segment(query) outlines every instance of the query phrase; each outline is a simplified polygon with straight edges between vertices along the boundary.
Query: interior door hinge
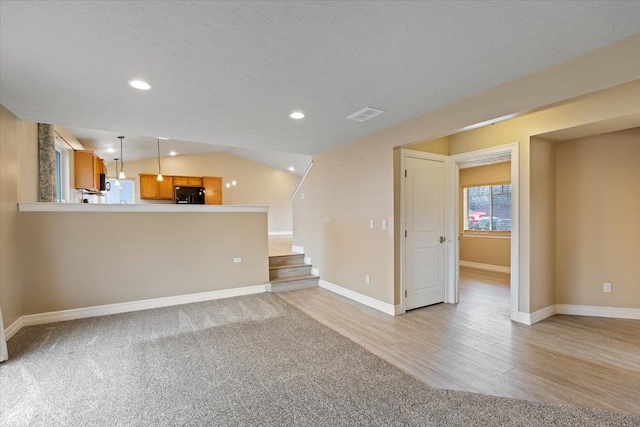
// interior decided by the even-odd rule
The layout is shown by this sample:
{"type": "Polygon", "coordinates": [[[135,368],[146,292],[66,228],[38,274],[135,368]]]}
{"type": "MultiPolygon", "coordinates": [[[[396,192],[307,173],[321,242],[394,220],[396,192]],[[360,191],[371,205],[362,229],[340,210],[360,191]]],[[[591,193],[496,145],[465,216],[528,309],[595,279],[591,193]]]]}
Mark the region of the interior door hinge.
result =
{"type": "Polygon", "coordinates": [[[404,175],[406,178],[407,176],[407,171],[405,168],[404,175]]]}
{"type": "Polygon", "coordinates": [[[405,290],[404,294],[405,292],[405,299],[407,296],[407,290],[405,290]]]}
{"type": "Polygon", "coordinates": [[[405,230],[405,234],[404,232],[405,235],[405,239],[407,236],[407,230],[405,230]]]}

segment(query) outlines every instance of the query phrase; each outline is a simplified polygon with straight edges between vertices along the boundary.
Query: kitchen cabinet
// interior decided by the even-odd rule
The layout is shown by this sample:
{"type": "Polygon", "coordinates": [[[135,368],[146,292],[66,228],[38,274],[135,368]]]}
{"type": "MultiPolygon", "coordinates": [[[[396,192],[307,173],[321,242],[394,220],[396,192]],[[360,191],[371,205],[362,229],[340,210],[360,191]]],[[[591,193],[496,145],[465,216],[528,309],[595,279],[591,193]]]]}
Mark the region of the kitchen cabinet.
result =
{"type": "Polygon", "coordinates": [[[174,181],[173,186],[177,186],[203,187],[203,178],[201,177],[176,176],[175,176],[174,177],[174,181]]]}
{"type": "Polygon", "coordinates": [[[163,181],[157,181],[157,174],[140,174],[140,199],[165,200],[173,200],[174,177],[165,175],[163,177],[163,181]]]}
{"type": "Polygon", "coordinates": [[[74,152],[74,187],[79,190],[84,190],[94,192],[100,191],[100,174],[106,173],[106,167],[103,160],[92,151],[78,150],[74,152]]]}
{"type": "Polygon", "coordinates": [[[203,186],[205,189],[205,204],[210,205],[222,205],[222,177],[208,177],[206,176],[202,178],[203,186]]]}
{"type": "Polygon", "coordinates": [[[204,187],[205,191],[205,204],[214,205],[222,205],[222,177],[199,177],[177,176],[163,175],[163,181],[157,181],[157,174],[140,174],[139,184],[140,188],[140,199],[159,200],[169,200],[174,201],[174,186],[181,186],[204,187]]]}

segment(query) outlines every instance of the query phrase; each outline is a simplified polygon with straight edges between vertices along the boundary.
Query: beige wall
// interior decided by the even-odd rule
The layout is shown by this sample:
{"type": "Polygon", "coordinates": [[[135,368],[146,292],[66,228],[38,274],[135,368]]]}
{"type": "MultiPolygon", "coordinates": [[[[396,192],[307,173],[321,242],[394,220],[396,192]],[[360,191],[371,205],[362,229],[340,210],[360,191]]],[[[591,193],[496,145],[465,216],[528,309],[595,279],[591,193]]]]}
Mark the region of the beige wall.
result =
{"type": "Polygon", "coordinates": [[[557,143],[557,282],[556,295],[557,303],[636,308],[640,308],[640,128],[557,143]],[[603,282],[612,282],[612,293],[603,293],[603,282]]]}
{"type": "Polygon", "coordinates": [[[19,247],[20,236],[19,232],[17,202],[36,201],[38,196],[38,147],[37,124],[20,120],[3,106],[0,105],[0,237],[0,304],[2,311],[4,326],[8,327],[23,314],[22,301],[22,288],[20,268],[19,247]]]}
{"type": "Polygon", "coordinates": [[[268,282],[267,217],[265,213],[72,213],[68,212],[44,213],[20,212],[20,222],[24,315],[53,311],[257,285],[268,282]],[[234,257],[242,257],[242,263],[233,263],[234,257]]]}
{"type": "Polygon", "coordinates": [[[22,315],[22,301],[19,254],[19,235],[17,206],[18,196],[18,125],[20,121],[8,110],[4,106],[0,106],[0,306],[2,310],[2,319],[6,328],[22,315]]]}
{"type": "MultiPolygon", "coordinates": [[[[452,134],[467,126],[517,112],[527,111],[637,79],[640,59],[632,53],[640,49],[640,36],[637,36],[451,104],[400,123],[315,156],[315,165],[294,201],[294,244],[304,247],[323,279],[390,304],[400,303],[399,287],[394,269],[394,239],[390,230],[380,230],[379,221],[394,215],[393,172],[393,147],[406,146],[452,134]],[[368,225],[370,218],[376,221],[376,229],[369,230],[368,225]],[[371,285],[364,285],[364,274],[371,275],[371,285]],[[611,62],[620,66],[611,68],[611,62]]],[[[531,135],[639,112],[640,82],[636,81],[602,94],[595,94],[578,100],[574,106],[550,109],[544,114],[535,113],[505,122],[467,132],[455,142],[455,135],[450,138],[450,155],[515,142],[520,144],[520,254],[519,279],[521,292],[519,307],[522,312],[530,312],[529,261],[530,228],[529,203],[529,139],[531,135]]]]}
{"type": "MultiPolygon", "coordinates": [[[[228,189],[223,186],[223,205],[246,205],[269,206],[269,232],[291,232],[293,228],[292,223],[292,209],[290,197],[299,181],[300,177],[291,173],[225,153],[210,153],[203,154],[161,158],[162,174],[171,175],[200,176],[209,176],[222,177],[224,183],[236,180],[237,185],[228,189]]],[[[136,178],[136,203],[171,203],[167,201],[140,200],[139,173],[146,173],[157,174],[158,167],[156,158],[137,161],[126,161],[125,166],[126,178],[136,178]]],[[[110,177],[115,177],[115,163],[108,164],[110,177]]]]}
{"type": "Polygon", "coordinates": [[[540,138],[530,138],[531,176],[530,204],[531,210],[531,229],[536,231],[531,233],[530,262],[530,282],[535,285],[534,291],[531,295],[531,305],[533,311],[555,304],[556,274],[556,147],[554,143],[540,138]]]}
{"type": "Polygon", "coordinates": [[[464,261],[506,267],[510,267],[510,237],[506,235],[497,235],[486,237],[471,233],[466,234],[462,232],[465,220],[467,216],[464,212],[463,188],[473,186],[509,183],[511,179],[511,162],[505,162],[490,165],[461,169],[459,176],[460,190],[459,194],[460,218],[459,230],[461,230],[460,241],[460,261],[464,261]]]}
{"type": "Polygon", "coordinates": [[[419,142],[419,143],[404,147],[405,148],[420,151],[443,155],[449,155],[449,137],[443,137],[425,141],[419,142]]]}

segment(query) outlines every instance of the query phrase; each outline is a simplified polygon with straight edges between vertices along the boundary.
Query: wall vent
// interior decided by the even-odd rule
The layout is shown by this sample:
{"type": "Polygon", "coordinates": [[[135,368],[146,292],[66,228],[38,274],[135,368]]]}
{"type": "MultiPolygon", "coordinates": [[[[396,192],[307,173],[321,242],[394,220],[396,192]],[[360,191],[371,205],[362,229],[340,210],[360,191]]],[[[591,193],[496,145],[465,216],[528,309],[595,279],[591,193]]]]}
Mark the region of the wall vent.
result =
{"type": "Polygon", "coordinates": [[[362,122],[366,121],[385,112],[386,111],[370,107],[367,107],[351,115],[346,117],[346,119],[362,122]]]}

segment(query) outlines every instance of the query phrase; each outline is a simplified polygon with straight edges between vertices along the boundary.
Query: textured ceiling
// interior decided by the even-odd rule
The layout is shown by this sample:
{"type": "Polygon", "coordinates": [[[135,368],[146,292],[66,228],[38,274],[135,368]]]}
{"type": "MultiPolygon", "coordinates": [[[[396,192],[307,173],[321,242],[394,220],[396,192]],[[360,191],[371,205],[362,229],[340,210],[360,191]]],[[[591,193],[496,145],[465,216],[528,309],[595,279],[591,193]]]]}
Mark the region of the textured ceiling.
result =
{"type": "Polygon", "coordinates": [[[640,32],[640,2],[185,2],[0,2],[1,7],[0,64],[0,102],[22,119],[126,134],[166,136],[178,140],[296,153],[314,154],[419,114],[640,32]],[[344,118],[368,105],[387,112],[362,124],[344,118]],[[126,85],[131,79],[144,79],[153,85],[152,91],[140,92],[126,85]],[[294,122],[287,115],[294,110],[305,111],[307,118],[294,122]]]}

